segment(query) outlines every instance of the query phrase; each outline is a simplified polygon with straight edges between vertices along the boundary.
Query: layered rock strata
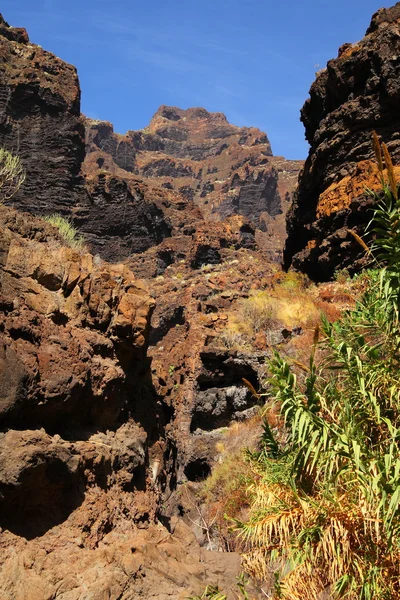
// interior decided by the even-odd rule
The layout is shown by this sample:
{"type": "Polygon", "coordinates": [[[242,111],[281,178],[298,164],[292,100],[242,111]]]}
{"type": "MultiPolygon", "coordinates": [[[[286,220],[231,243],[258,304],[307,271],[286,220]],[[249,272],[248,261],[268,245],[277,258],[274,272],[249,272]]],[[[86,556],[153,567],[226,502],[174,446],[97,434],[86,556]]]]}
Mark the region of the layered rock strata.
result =
{"type": "Polygon", "coordinates": [[[353,272],[364,264],[363,250],[347,230],[351,229],[362,235],[371,216],[370,209],[372,202],[365,192],[366,188],[379,189],[380,180],[375,163],[371,131],[376,131],[382,140],[387,143],[395,163],[400,161],[400,126],[398,108],[400,97],[400,2],[391,8],[378,11],[374,16],[364,38],[356,44],[343,44],[337,58],[329,61],[326,68],[319,72],[310,90],[310,96],[300,113],[311,148],[299,181],[299,188],[287,218],[288,236],[285,251],[285,263],[306,272],[315,279],[323,280],[332,277],[334,269],[347,268],[353,272]]]}
{"type": "Polygon", "coordinates": [[[36,213],[67,210],[75,204],[83,192],[83,181],[80,175],[81,166],[84,158],[84,127],[80,113],[80,87],[76,69],[40,47],[31,43],[25,30],[8,26],[0,14],[0,145],[20,156],[26,171],[26,180],[22,190],[13,202],[21,208],[36,213]]]}
{"type": "Polygon", "coordinates": [[[255,128],[240,128],[230,124],[222,113],[211,113],[201,108],[180,109],[175,107],[161,106],[153,117],[148,127],[140,131],[129,131],[124,135],[114,133],[112,124],[86,119],[86,134],[87,154],[94,153],[103,165],[110,155],[117,166],[165,189],[174,190],[199,206],[207,220],[222,220],[234,214],[241,215],[251,220],[253,225],[260,229],[267,229],[267,220],[277,218],[286,209],[297,179],[301,161],[287,161],[281,157],[273,157],[269,141],[266,134],[255,128]]]}

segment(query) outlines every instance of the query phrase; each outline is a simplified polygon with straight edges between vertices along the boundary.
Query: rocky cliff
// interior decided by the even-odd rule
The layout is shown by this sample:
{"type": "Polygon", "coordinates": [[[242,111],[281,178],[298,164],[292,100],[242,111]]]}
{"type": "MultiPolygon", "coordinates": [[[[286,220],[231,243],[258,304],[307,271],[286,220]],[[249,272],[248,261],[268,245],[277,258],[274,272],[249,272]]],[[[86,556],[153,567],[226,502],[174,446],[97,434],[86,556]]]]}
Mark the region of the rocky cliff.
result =
{"type": "Polygon", "coordinates": [[[76,69],[52,54],[31,43],[25,30],[11,27],[0,17],[0,144],[20,156],[27,174],[25,185],[11,202],[15,207],[40,215],[56,212],[70,216],[84,235],[93,252],[108,260],[116,261],[144,251],[176,233],[192,235],[195,221],[221,220],[237,213],[249,219],[256,228],[269,231],[259,240],[271,254],[282,249],[284,234],[284,217],[301,163],[273,157],[267,136],[256,128],[241,128],[230,125],[222,113],[210,113],[200,108],[184,110],[164,106],[159,109],[147,129],[122,135],[114,133],[111,124],[84,119],[80,114],[80,89],[76,69]]]}
{"type": "MultiPolygon", "coordinates": [[[[193,109],[160,108],[145,131],[116,135],[110,124],[83,119],[79,111],[79,85],[74,68],[29,42],[25,30],[13,28],[0,20],[0,116],[0,144],[20,155],[27,172],[26,182],[10,206],[0,206],[0,597],[30,600],[86,598],[118,600],[184,598],[191,593],[201,593],[208,582],[228,589],[241,569],[237,554],[212,551],[223,546],[211,541],[191,493],[210,472],[226,427],[232,422],[248,418],[258,402],[243,382],[244,377],[256,387],[261,379],[269,343],[261,335],[256,352],[236,348],[226,342],[228,315],[254,293],[271,285],[277,268],[267,260],[279,256],[284,233],[284,216],[300,163],[273,156],[267,137],[257,129],[231,126],[222,114],[193,109]],[[83,235],[90,251],[66,248],[58,231],[35,216],[56,212],[70,217],[83,235]]],[[[292,333],[278,324],[274,336],[283,344],[292,333]]]]}
{"type": "Polygon", "coordinates": [[[374,161],[371,131],[376,130],[382,141],[386,142],[395,162],[400,161],[400,126],[398,108],[400,97],[400,2],[391,8],[378,11],[374,16],[364,38],[356,44],[343,44],[337,58],[329,61],[326,68],[319,72],[310,90],[310,96],[300,113],[311,148],[299,181],[298,191],[287,219],[288,235],[285,251],[285,261],[287,268],[290,264],[319,280],[330,278],[335,269],[347,267],[352,272],[363,264],[362,249],[348,232],[350,228],[362,235],[370,216],[371,200],[365,195],[365,188],[379,188],[379,177],[374,161]]]}
{"type": "Polygon", "coordinates": [[[14,202],[21,208],[40,214],[54,210],[64,211],[73,206],[83,191],[83,182],[80,175],[81,165],[84,158],[84,128],[80,113],[80,88],[76,69],[40,47],[30,43],[26,30],[9,27],[0,14],[0,145],[7,148],[20,156],[27,173],[25,185],[14,202]]]}
{"type": "MultiPolygon", "coordinates": [[[[21,600],[84,598],[120,600],[186,598],[189,593],[200,593],[208,582],[230,587],[241,568],[237,554],[224,554],[201,548],[189,526],[176,516],[176,506],[164,520],[163,498],[170,499],[178,474],[176,443],[179,438],[170,397],[163,401],[153,385],[147,353],[150,331],[150,317],[155,305],[144,286],[125,265],[111,265],[85,252],[63,246],[56,229],[36,218],[0,205],[0,597],[21,600]]],[[[152,330],[153,343],[160,338],[156,328],[152,330]]],[[[177,309],[170,297],[170,309],[177,309]]]]}
{"type": "Polygon", "coordinates": [[[86,119],[86,133],[87,155],[94,153],[101,168],[109,168],[109,155],[119,168],[144,178],[150,183],[178,192],[200,207],[206,220],[222,220],[234,214],[241,215],[249,219],[256,228],[266,230],[269,222],[287,210],[302,161],[286,161],[281,157],[273,157],[267,135],[255,128],[240,128],[230,124],[222,113],[211,113],[201,108],[180,109],[175,107],[161,106],[152,119],[148,127],[140,131],[128,131],[125,135],[115,134],[110,123],[86,119]]]}

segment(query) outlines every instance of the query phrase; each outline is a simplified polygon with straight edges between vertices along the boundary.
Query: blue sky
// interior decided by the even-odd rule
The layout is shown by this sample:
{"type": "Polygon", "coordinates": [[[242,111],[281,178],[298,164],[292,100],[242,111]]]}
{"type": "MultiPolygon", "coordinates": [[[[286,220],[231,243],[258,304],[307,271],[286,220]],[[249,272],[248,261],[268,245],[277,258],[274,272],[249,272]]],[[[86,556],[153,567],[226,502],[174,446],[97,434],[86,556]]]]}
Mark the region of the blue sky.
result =
{"type": "Polygon", "coordinates": [[[145,127],[160,104],[182,107],[201,106],[211,111],[223,111],[232,123],[242,126],[257,126],[268,134],[274,154],[294,158],[305,158],[308,148],[298,114],[318,70],[325,66],[327,61],[336,56],[338,47],[345,42],[355,42],[362,38],[373,14],[379,7],[392,5],[381,0],[203,0],[3,0],[0,7],[4,17],[11,25],[26,27],[32,41],[76,66],[80,77],[82,92],[82,111],[90,117],[112,121],[117,132],[145,127]]]}

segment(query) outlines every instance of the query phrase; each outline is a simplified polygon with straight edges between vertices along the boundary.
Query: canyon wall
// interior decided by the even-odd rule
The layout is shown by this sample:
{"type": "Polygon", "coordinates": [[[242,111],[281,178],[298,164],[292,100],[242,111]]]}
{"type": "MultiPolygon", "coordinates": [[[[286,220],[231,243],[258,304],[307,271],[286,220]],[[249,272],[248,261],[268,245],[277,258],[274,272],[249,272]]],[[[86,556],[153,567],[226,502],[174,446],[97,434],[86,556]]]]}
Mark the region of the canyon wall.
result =
{"type": "Polygon", "coordinates": [[[9,27],[0,14],[0,145],[20,156],[27,174],[23,188],[14,201],[19,208],[38,214],[48,213],[54,210],[63,211],[70,209],[83,194],[83,182],[80,172],[85,150],[84,143],[84,127],[80,112],[80,88],[76,69],[35,44],[31,44],[25,30],[9,27]]]}
{"type": "Polygon", "coordinates": [[[38,215],[56,212],[70,217],[84,235],[92,251],[107,260],[117,261],[146,250],[178,232],[192,235],[195,222],[223,220],[233,215],[245,216],[261,233],[259,240],[269,253],[279,258],[285,234],[284,218],[302,162],[273,157],[267,135],[255,128],[241,128],[231,125],[222,113],[210,113],[201,108],[184,110],[163,106],[155,114],[148,127],[141,131],[128,131],[126,135],[115,134],[110,123],[85,119],[80,113],[80,88],[76,69],[30,41],[25,30],[11,27],[0,17],[0,144],[20,156],[26,172],[26,180],[21,190],[8,204],[38,215]],[[183,223],[184,211],[187,223],[183,223]]]}
{"type": "Polygon", "coordinates": [[[382,141],[386,142],[395,162],[400,162],[400,117],[398,109],[400,98],[400,2],[391,8],[378,11],[374,16],[364,38],[356,44],[343,44],[337,58],[329,61],[326,68],[319,72],[310,90],[310,96],[300,113],[310,147],[309,155],[299,178],[299,187],[287,218],[288,236],[284,253],[286,267],[292,265],[318,280],[330,279],[336,269],[347,268],[352,272],[366,264],[363,250],[349,232],[349,228],[362,235],[371,216],[371,199],[366,193],[366,188],[379,189],[380,182],[372,144],[372,130],[376,131],[382,141]]]}
{"type": "Polygon", "coordinates": [[[87,154],[95,153],[100,167],[109,168],[108,154],[119,168],[143,178],[166,189],[174,190],[199,206],[207,220],[222,220],[234,214],[239,214],[251,220],[253,226],[265,230],[269,219],[282,214],[287,209],[302,161],[286,161],[281,157],[273,157],[270,144],[266,134],[256,128],[238,127],[230,124],[222,113],[211,113],[202,108],[192,108],[185,110],[168,106],[161,106],[153,117],[148,127],[140,131],[129,131],[124,135],[114,133],[112,124],[86,119],[86,134],[87,154]]]}

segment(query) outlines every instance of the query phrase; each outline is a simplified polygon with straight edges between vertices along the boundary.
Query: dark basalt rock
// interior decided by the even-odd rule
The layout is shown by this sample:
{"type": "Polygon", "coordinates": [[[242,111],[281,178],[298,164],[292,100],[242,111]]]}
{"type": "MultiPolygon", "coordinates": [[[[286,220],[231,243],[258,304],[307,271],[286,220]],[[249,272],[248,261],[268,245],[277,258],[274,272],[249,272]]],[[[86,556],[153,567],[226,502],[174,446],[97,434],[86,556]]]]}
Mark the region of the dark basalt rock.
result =
{"type": "Polygon", "coordinates": [[[0,16],[0,145],[18,154],[26,170],[26,181],[19,193],[12,201],[21,208],[37,214],[54,210],[56,204],[59,210],[66,209],[75,203],[83,191],[83,182],[80,172],[85,150],[84,141],[84,127],[80,117],[80,89],[76,69],[40,47],[30,43],[25,30],[11,27],[0,16]]]}
{"type": "MultiPolygon", "coordinates": [[[[7,203],[38,216],[57,212],[70,217],[84,235],[85,240],[93,252],[110,261],[118,261],[132,254],[143,252],[172,234],[171,214],[184,208],[191,214],[187,201],[178,195],[150,188],[137,179],[130,179],[129,167],[137,152],[130,139],[117,139],[113,133],[112,125],[104,122],[93,122],[87,138],[87,144],[100,149],[91,165],[84,165],[85,151],[85,131],[80,109],[80,88],[76,69],[40,47],[30,43],[25,30],[12,28],[0,17],[0,144],[20,157],[26,172],[26,180],[19,193],[7,203]],[[109,154],[115,155],[116,163],[110,164],[109,154]],[[119,165],[122,172],[115,172],[119,165]]],[[[131,136],[139,146],[158,149],[146,134],[135,133],[131,136]]],[[[179,218],[177,225],[179,229],[183,219],[179,218]]]]}
{"type": "Polygon", "coordinates": [[[257,404],[257,400],[243,382],[243,378],[251,382],[254,387],[258,388],[258,364],[253,364],[247,356],[233,355],[228,352],[211,350],[201,352],[202,370],[197,379],[197,386],[196,399],[191,422],[191,432],[198,430],[209,431],[226,426],[234,419],[240,419],[242,415],[257,404]]]}
{"type": "Polygon", "coordinates": [[[101,257],[111,261],[128,257],[132,254],[143,252],[149,248],[160,243],[163,239],[171,235],[172,225],[160,206],[155,203],[145,199],[145,195],[142,190],[117,177],[100,176],[90,184],[90,192],[74,213],[74,220],[94,253],[98,253],[101,257]]]}
{"type": "Polygon", "coordinates": [[[400,115],[398,109],[400,97],[400,2],[393,7],[380,10],[375,14],[365,37],[357,44],[346,44],[341,47],[337,58],[328,62],[327,67],[319,73],[310,90],[310,95],[301,112],[307,139],[311,146],[308,158],[300,175],[298,191],[287,217],[288,236],[284,255],[286,268],[292,265],[319,281],[331,278],[335,269],[346,267],[354,272],[363,265],[363,250],[347,232],[350,228],[362,235],[370,218],[368,211],[371,204],[363,191],[369,187],[379,187],[379,180],[373,172],[374,153],[371,140],[373,129],[387,143],[395,163],[400,161],[400,115]]]}

